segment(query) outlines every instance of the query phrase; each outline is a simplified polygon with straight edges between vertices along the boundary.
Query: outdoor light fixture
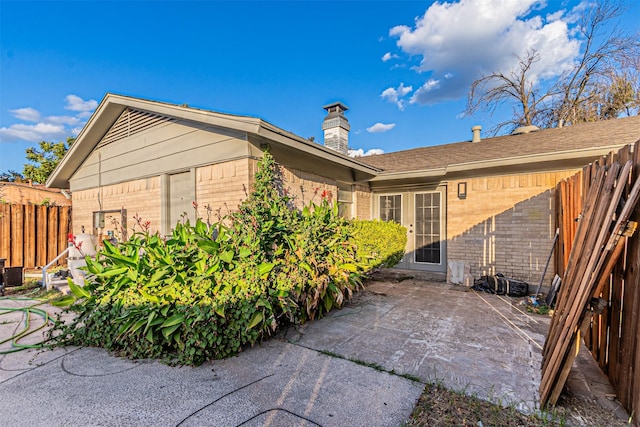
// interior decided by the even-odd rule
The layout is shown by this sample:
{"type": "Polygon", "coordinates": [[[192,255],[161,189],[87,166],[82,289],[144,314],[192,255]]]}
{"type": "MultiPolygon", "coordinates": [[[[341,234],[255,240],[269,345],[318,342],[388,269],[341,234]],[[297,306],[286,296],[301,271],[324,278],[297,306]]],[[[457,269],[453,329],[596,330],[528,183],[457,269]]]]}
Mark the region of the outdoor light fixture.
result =
{"type": "Polygon", "coordinates": [[[461,199],[466,199],[467,191],[467,183],[465,182],[459,182],[458,185],[458,198],[461,199]]]}

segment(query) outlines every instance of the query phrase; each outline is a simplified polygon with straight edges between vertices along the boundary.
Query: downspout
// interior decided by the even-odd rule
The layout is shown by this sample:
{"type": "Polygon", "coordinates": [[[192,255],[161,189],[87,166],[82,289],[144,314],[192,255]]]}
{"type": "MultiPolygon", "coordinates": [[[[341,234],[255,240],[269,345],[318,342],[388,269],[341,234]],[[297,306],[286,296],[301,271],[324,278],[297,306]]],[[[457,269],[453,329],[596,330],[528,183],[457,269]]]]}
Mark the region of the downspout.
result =
{"type": "Polygon", "coordinates": [[[101,212],[103,209],[102,201],[101,184],[101,153],[102,152],[98,151],[98,198],[99,208],[101,212]]]}

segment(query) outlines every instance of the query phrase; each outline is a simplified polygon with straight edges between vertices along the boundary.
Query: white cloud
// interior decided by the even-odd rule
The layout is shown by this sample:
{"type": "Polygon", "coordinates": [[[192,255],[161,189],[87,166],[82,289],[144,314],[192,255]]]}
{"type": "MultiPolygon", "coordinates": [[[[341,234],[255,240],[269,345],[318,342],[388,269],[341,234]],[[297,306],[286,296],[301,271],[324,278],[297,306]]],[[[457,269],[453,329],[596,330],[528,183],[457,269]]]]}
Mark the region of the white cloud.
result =
{"type": "Polygon", "coordinates": [[[382,133],[387,132],[393,129],[396,125],[395,123],[385,124],[379,122],[377,123],[376,123],[370,127],[366,128],[367,132],[372,133],[382,133]]]}
{"type": "Polygon", "coordinates": [[[404,102],[403,98],[413,90],[413,86],[406,86],[402,83],[396,88],[390,87],[384,90],[379,96],[388,101],[396,104],[399,110],[404,110],[404,102]]]}
{"type": "Polygon", "coordinates": [[[540,53],[540,61],[535,63],[531,74],[534,79],[543,79],[556,76],[569,68],[579,53],[580,41],[571,37],[571,14],[560,10],[543,17],[535,13],[546,3],[542,0],[523,0],[506,2],[502,0],[462,0],[455,2],[434,2],[421,17],[417,17],[413,26],[399,25],[389,31],[390,36],[397,38],[397,45],[406,54],[420,58],[420,63],[412,68],[418,73],[427,75],[426,81],[411,97],[411,103],[430,104],[466,96],[471,83],[480,76],[499,69],[510,69],[517,63],[516,55],[524,55],[527,50],[535,50],[540,53]]]}
{"type": "Polygon", "coordinates": [[[78,124],[81,120],[77,117],[69,116],[49,116],[45,118],[46,122],[55,124],[74,125],[78,124]]]}
{"type": "Polygon", "coordinates": [[[89,117],[93,114],[93,111],[85,111],[77,114],[76,117],[83,119],[85,119],[89,117]]]}
{"type": "Polygon", "coordinates": [[[384,54],[382,58],[381,58],[383,62],[386,62],[390,60],[391,59],[395,59],[399,58],[399,56],[395,54],[390,54],[392,53],[388,52],[384,54]]]}
{"type": "Polygon", "coordinates": [[[17,140],[22,140],[32,142],[38,142],[42,140],[59,140],[71,135],[74,136],[78,134],[86,122],[86,118],[90,116],[97,105],[96,100],[84,100],[76,95],[71,94],[65,97],[66,104],[64,108],[78,113],[74,115],[52,115],[42,118],[40,112],[34,108],[28,107],[9,110],[15,118],[23,122],[31,122],[29,123],[17,123],[0,127],[0,142],[11,142],[17,140]]]}
{"type": "Polygon", "coordinates": [[[410,100],[410,103],[414,104],[415,103],[419,103],[419,100],[427,96],[429,92],[436,90],[441,87],[440,80],[430,79],[422,85],[413,95],[410,100]]]}
{"type": "Polygon", "coordinates": [[[361,149],[352,149],[348,150],[348,156],[353,158],[358,157],[370,156],[373,155],[384,154],[384,150],[380,149],[371,149],[365,152],[364,150],[360,148],[361,149]]]}
{"type": "Polygon", "coordinates": [[[73,111],[85,112],[89,112],[94,110],[97,106],[98,102],[94,100],[84,100],[78,96],[73,94],[70,94],[65,97],[67,104],[65,107],[65,109],[73,111]]]}
{"type": "Polygon", "coordinates": [[[66,136],[67,132],[64,127],[65,126],[43,123],[38,123],[33,125],[21,124],[14,124],[7,127],[0,128],[0,141],[15,139],[21,139],[26,141],[35,142],[42,140],[46,140],[60,138],[66,136]]]}
{"type": "Polygon", "coordinates": [[[28,107],[26,108],[20,108],[12,110],[9,110],[17,119],[25,121],[36,122],[40,121],[40,113],[36,110],[32,108],[28,107]]]}

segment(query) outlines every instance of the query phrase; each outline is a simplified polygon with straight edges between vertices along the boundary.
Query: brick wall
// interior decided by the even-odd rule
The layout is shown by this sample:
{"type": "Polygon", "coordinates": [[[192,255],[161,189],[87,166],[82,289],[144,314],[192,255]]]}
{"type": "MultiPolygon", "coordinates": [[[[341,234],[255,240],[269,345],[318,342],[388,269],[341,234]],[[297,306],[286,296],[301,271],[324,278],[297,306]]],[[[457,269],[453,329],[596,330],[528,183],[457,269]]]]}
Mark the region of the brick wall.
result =
{"type": "MultiPolygon", "coordinates": [[[[99,192],[97,188],[85,190],[74,191],[72,195],[73,205],[73,230],[75,234],[80,233],[83,225],[86,233],[93,233],[93,223],[92,212],[102,210],[113,210],[123,208],[127,210],[127,233],[130,235],[135,222],[133,218],[136,214],[145,221],[150,221],[150,229],[155,232],[160,229],[161,222],[160,195],[160,177],[151,177],[102,187],[102,208],[100,205],[98,196],[99,192]]],[[[108,231],[114,231],[116,236],[120,237],[119,227],[113,224],[113,220],[119,220],[119,214],[106,214],[104,234],[108,231]]]]}
{"type": "Polygon", "coordinates": [[[336,199],[338,192],[337,182],[333,179],[320,176],[312,173],[304,172],[299,170],[283,167],[282,172],[283,187],[291,198],[296,207],[301,208],[308,205],[311,202],[317,204],[321,203],[323,191],[327,197],[331,203],[336,199]]]}
{"type": "Polygon", "coordinates": [[[357,185],[355,186],[354,197],[355,210],[354,214],[355,218],[365,220],[372,219],[372,194],[367,186],[357,185]]]}
{"type": "MultiPolygon", "coordinates": [[[[73,192],[73,215],[74,233],[80,233],[83,225],[86,232],[93,232],[93,223],[92,212],[100,210],[110,210],[123,208],[127,210],[127,233],[131,235],[131,229],[135,223],[133,216],[137,214],[145,221],[151,221],[150,231],[161,231],[162,212],[161,199],[162,177],[158,176],[102,187],[102,208],[98,202],[98,188],[73,192]]],[[[220,217],[237,210],[239,204],[252,192],[258,160],[246,158],[237,160],[200,167],[195,169],[195,200],[198,204],[199,215],[205,219],[208,215],[212,222],[218,221],[220,217]]],[[[324,191],[331,202],[337,197],[338,191],[336,180],[293,169],[289,169],[282,167],[283,186],[293,199],[295,205],[300,208],[312,202],[320,203],[324,191]]],[[[120,232],[111,220],[120,215],[107,213],[104,234],[112,229],[119,238],[120,232]]],[[[366,213],[358,214],[368,218],[370,194],[363,192],[358,198],[358,206],[366,204],[366,213]]]]}
{"type": "Polygon", "coordinates": [[[245,158],[237,160],[200,167],[196,169],[196,199],[198,203],[200,216],[206,218],[207,212],[206,206],[211,207],[211,222],[218,221],[220,217],[237,210],[240,203],[250,194],[257,164],[257,160],[245,158]]]}
{"type": "MultiPolygon", "coordinates": [[[[559,180],[573,175],[576,171],[538,173],[534,174],[501,176],[467,179],[467,198],[460,200],[457,194],[459,180],[448,182],[447,193],[447,218],[448,262],[464,262],[471,276],[476,277],[486,274],[502,273],[508,277],[526,281],[533,285],[538,283],[551,249],[552,241],[555,232],[554,213],[554,187],[559,180]]],[[[552,278],[553,265],[549,267],[544,283],[548,285],[552,278]]]]}

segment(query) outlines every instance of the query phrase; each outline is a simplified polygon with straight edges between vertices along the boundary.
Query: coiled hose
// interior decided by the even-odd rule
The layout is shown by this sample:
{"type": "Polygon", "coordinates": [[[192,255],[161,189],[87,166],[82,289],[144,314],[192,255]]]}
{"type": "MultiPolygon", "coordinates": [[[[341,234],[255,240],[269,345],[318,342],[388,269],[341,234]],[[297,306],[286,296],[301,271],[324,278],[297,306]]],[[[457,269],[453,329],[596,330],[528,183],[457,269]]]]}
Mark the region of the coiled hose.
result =
{"type": "MultiPolygon", "coordinates": [[[[39,331],[52,324],[51,316],[46,310],[37,307],[46,303],[46,301],[39,301],[37,303],[23,307],[4,307],[0,306],[0,316],[13,313],[21,312],[24,319],[23,328],[19,331],[16,329],[11,337],[6,338],[0,337],[0,346],[11,341],[11,349],[0,350],[0,355],[8,354],[29,349],[39,349],[47,347],[47,340],[31,344],[21,344],[19,341],[30,335],[39,331]],[[43,320],[40,326],[32,328],[32,315],[43,320]]],[[[18,301],[34,301],[33,299],[24,297],[1,297],[0,302],[9,300],[18,301]]]]}

